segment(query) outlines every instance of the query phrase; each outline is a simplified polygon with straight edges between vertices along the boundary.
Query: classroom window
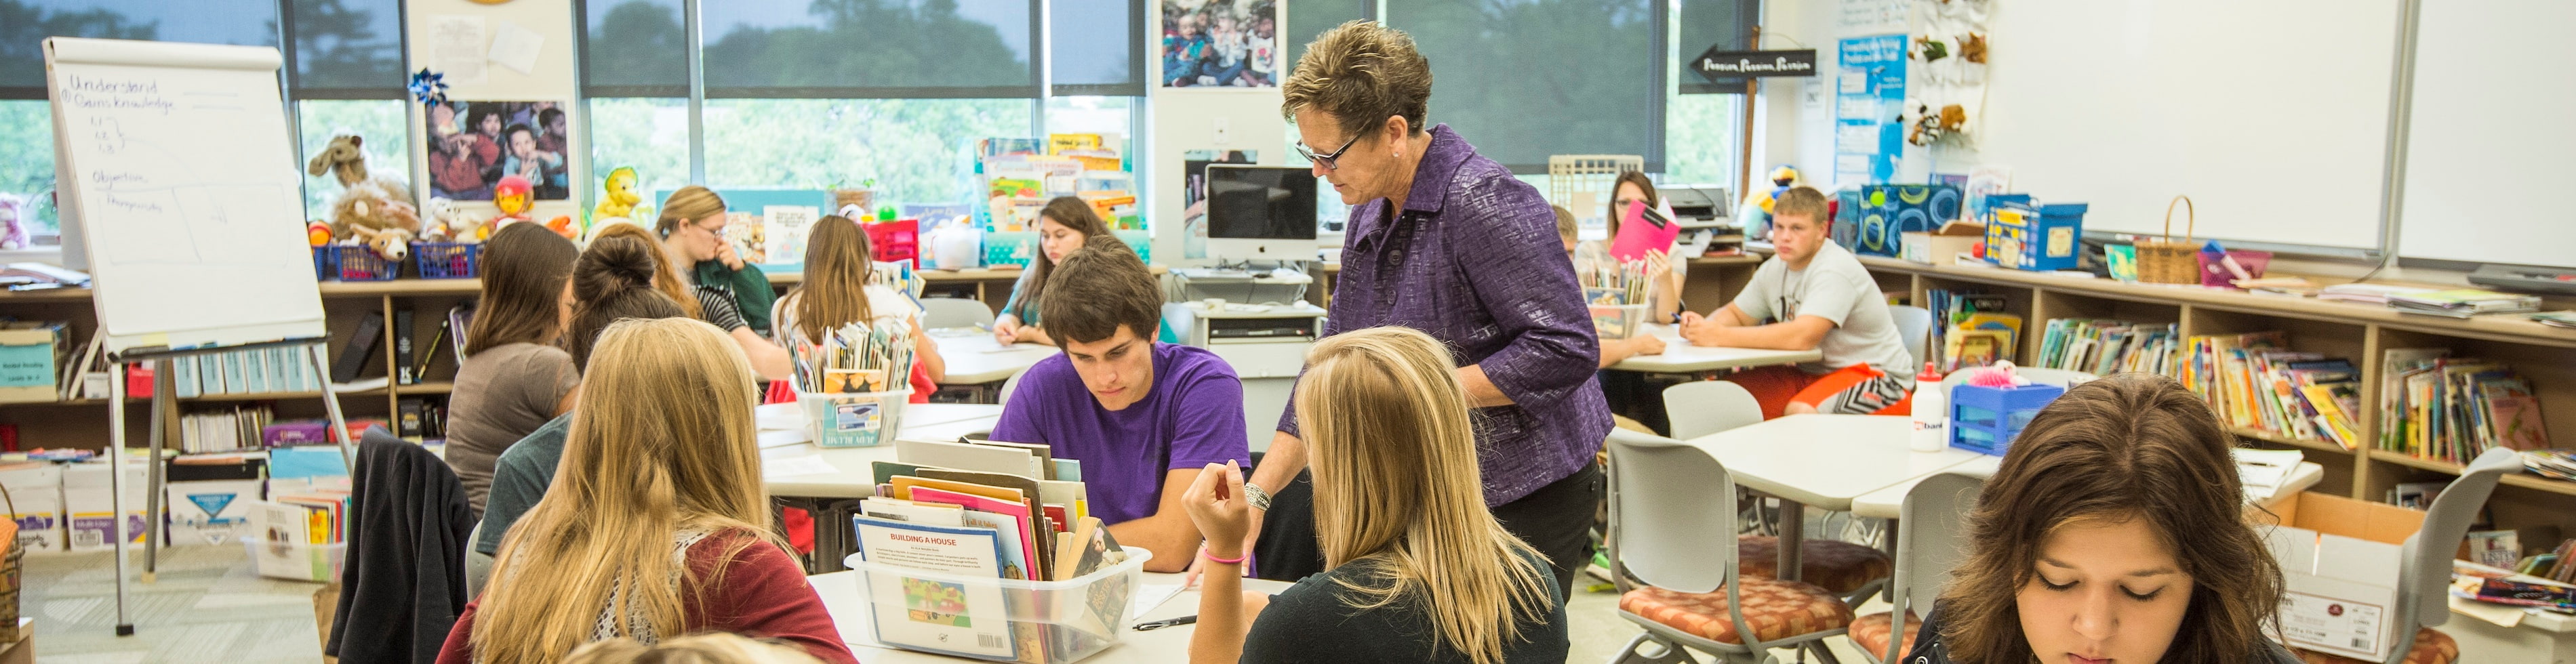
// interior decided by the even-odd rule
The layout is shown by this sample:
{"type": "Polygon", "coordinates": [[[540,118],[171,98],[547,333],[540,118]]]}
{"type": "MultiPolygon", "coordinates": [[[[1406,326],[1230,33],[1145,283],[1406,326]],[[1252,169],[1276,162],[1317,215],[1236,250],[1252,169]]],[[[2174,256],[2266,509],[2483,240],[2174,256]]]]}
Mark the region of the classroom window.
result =
{"type": "Polygon", "coordinates": [[[293,61],[291,87],[296,99],[330,98],[401,99],[407,79],[403,66],[400,0],[288,0],[293,61]]]}
{"type": "MultiPolygon", "coordinates": [[[[362,145],[369,157],[368,166],[373,171],[394,173],[398,179],[408,180],[409,138],[406,102],[401,100],[304,100],[295,102],[296,116],[301,145],[299,166],[329,145],[333,138],[342,133],[354,134],[362,139],[362,145]]],[[[306,173],[304,179],[304,205],[307,219],[326,220],[332,219],[332,205],[344,189],[333,174],[327,171],[319,176],[306,173]]]]}
{"type": "Polygon", "coordinates": [[[41,99],[32,100],[0,99],[0,193],[18,197],[22,202],[20,213],[31,235],[41,244],[58,244],[59,224],[49,197],[55,178],[53,130],[49,102],[41,99]]]}
{"type": "Polygon", "coordinates": [[[928,0],[916,3],[875,0],[734,0],[701,4],[703,74],[709,98],[942,97],[1036,97],[1037,74],[1031,52],[1037,12],[1035,0],[928,0]]]}
{"type": "Polygon", "coordinates": [[[1432,68],[1440,94],[1433,95],[1426,124],[1449,123],[1484,155],[1520,172],[1544,172],[1550,154],[1633,154],[1645,156],[1648,171],[1661,171],[1665,160],[1661,122],[1668,58],[1665,44],[1666,4],[1645,0],[1556,0],[1502,3],[1479,0],[1409,0],[1386,5],[1386,23],[1411,34],[1432,68]]]}
{"type": "Polygon", "coordinates": [[[1666,137],[1667,157],[1662,184],[1679,184],[1722,185],[1731,192],[1738,186],[1743,95],[1680,94],[1672,97],[1667,104],[1666,137]]]}
{"type": "Polygon", "coordinates": [[[1048,66],[1054,95],[1108,95],[1141,96],[1145,93],[1143,42],[1138,36],[1142,28],[1142,0],[1053,0],[1050,11],[1048,66]]]}
{"type": "Polygon", "coordinates": [[[578,15],[582,20],[583,85],[587,94],[596,97],[686,97],[688,86],[686,33],[681,0],[585,0],[578,15]]]}
{"type": "Polygon", "coordinates": [[[710,99],[704,105],[706,176],[710,187],[819,189],[863,185],[872,179],[882,202],[960,203],[973,201],[971,174],[965,172],[969,142],[982,137],[1036,136],[1029,99],[710,99]]]}
{"type": "Polygon", "coordinates": [[[688,152],[688,110],[686,98],[593,98],[586,100],[592,158],[590,189],[581,197],[594,202],[608,173],[617,167],[634,167],[638,177],[638,190],[648,197],[653,191],[674,190],[689,183],[688,152]]]}

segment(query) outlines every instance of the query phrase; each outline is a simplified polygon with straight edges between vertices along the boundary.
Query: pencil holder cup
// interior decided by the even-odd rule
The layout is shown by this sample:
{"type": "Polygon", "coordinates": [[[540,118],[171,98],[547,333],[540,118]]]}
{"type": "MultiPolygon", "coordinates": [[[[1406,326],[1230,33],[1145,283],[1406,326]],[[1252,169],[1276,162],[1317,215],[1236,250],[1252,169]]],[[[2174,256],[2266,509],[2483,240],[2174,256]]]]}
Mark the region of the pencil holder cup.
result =
{"type": "Polygon", "coordinates": [[[1598,337],[1603,340],[1620,340],[1635,336],[1645,321],[1647,305],[1641,304],[1587,304],[1598,337]]]}
{"type": "Polygon", "coordinates": [[[816,392],[798,392],[798,401],[812,430],[814,444],[825,448],[870,447],[890,444],[900,427],[901,417],[912,393],[910,388],[889,391],[846,393],[816,392]]]}

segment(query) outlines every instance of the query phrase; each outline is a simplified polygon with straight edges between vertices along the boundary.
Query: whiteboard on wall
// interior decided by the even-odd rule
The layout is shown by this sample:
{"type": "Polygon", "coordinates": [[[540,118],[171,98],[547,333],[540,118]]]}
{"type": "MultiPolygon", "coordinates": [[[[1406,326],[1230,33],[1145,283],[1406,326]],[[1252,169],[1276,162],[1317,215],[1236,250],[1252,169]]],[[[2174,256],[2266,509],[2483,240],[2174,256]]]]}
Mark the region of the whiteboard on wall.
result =
{"type": "Polygon", "coordinates": [[[2566,26],[2576,23],[2576,4],[2562,0],[2427,0],[2420,9],[2399,244],[2400,256],[2465,261],[2576,267],[2576,207],[2567,192],[2576,182],[2576,122],[2568,118],[2576,106],[2576,91],[2563,67],[2576,59],[2576,42],[2566,38],[2566,26]]]}
{"type": "Polygon", "coordinates": [[[2017,0],[1994,3],[1989,91],[1974,160],[2012,169],[2012,188],[2048,201],[2089,203],[2086,230],[2151,234],[2160,232],[2168,202],[2177,194],[2190,195],[2199,214],[2199,237],[2363,249],[2379,248],[2401,0],[2132,0],[2116,1],[2017,0]]]}
{"type": "Polygon", "coordinates": [[[61,198],[81,227],[79,237],[92,278],[94,308],[109,351],[213,347],[323,337],[327,334],[310,250],[304,238],[299,173],[287,129],[278,77],[280,57],[274,48],[54,37],[45,41],[47,79],[54,119],[61,198]]]}

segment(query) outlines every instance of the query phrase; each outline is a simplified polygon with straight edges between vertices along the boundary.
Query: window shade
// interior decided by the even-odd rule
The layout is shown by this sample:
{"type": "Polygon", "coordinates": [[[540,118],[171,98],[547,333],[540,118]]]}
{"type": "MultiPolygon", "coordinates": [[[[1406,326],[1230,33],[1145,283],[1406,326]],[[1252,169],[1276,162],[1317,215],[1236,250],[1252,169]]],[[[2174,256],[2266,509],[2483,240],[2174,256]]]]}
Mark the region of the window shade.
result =
{"type": "Polygon", "coordinates": [[[277,47],[278,4],[273,0],[194,0],[183,2],[160,0],[0,0],[0,98],[41,99],[45,97],[43,38],[57,36],[176,41],[277,47]]]}
{"type": "Polygon", "coordinates": [[[1054,96],[1144,96],[1142,21],[1144,0],[1054,0],[1051,9],[1052,26],[1049,35],[1049,54],[1054,96]]]}
{"type": "Polygon", "coordinates": [[[680,0],[587,0],[580,12],[585,96],[598,97],[683,97],[688,94],[686,29],[680,0]]]}
{"type": "MultiPolygon", "coordinates": [[[[1744,79],[1736,78],[1714,83],[1688,68],[1687,64],[1696,61],[1699,55],[1714,46],[1723,46],[1728,50],[1746,50],[1751,43],[1750,31],[1759,21],[1759,0],[1681,0],[1679,23],[1675,31],[1678,35],[1678,57],[1685,66],[1679,79],[1681,93],[1725,93],[1740,94],[1744,92],[1744,79]]],[[[1773,45],[1774,48],[1796,48],[1795,46],[1773,45]]]]}
{"type": "Polygon", "coordinates": [[[730,0],[701,3],[704,76],[709,98],[885,98],[1035,97],[1036,75],[1031,54],[1036,12],[1035,0],[730,0]]]}
{"type": "Polygon", "coordinates": [[[1631,154],[1644,156],[1648,172],[1663,171],[1662,121],[1667,57],[1663,42],[1664,4],[1647,0],[1391,0],[1387,5],[1387,23],[1410,34],[1432,67],[1435,81],[1428,123],[1448,123],[1484,155],[1522,173],[1544,173],[1550,154],[1631,154]]]}

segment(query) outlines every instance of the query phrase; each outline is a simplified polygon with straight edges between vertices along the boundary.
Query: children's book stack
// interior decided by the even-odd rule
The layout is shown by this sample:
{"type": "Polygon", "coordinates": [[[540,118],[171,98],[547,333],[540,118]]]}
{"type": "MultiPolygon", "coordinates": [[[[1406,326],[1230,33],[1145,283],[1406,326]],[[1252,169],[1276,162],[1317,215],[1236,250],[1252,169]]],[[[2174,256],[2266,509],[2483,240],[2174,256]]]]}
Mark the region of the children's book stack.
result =
{"type": "Polygon", "coordinates": [[[2286,334],[2271,332],[2190,337],[2179,368],[2181,381],[2211,405],[2222,421],[2234,427],[2297,440],[2330,442],[2351,450],[2360,446],[2358,371],[2349,360],[2286,349],[2286,334]]]}
{"type": "Polygon", "coordinates": [[[1043,140],[1031,138],[993,138],[977,141],[973,149],[975,171],[985,187],[986,221],[990,229],[1004,231],[1034,230],[1039,210],[1054,196],[1077,196],[1094,205],[1095,211],[1114,228],[1141,228],[1130,162],[1126,159],[1126,136],[1106,133],[1051,134],[1043,140]]]}
{"type": "Polygon", "coordinates": [[[1939,353],[1938,368],[1945,373],[1959,368],[1984,366],[2016,357],[2017,343],[2023,328],[2023,318],[2016,314],[2006,313],[2007,301],[2003,296],[1972,291],[1954,291],[1935,289],[1926,292],[1926,307],[1934,312],[1936,321],[1930,347],[1939,353]]]}
{"type": "Polygon", "coordinates": [[[1050,458],[1046,446],[963,439],[957,442],[898,441],[896,461],[873,462],[876,496],[861,499],[860,514],[853,517],[862,587],[874,610],[872,625],[879,641],[891,646],[993,660],[1038,664],[1073,661],[1116,641],[1143,561],[1119,546],[1098,518],[1087,515],[1087,493],[1074,460],[1050,458]]]}
{"type": "Polygon", "coordinates": [[[2126,372],[2144,372],[2171,375],[2181,361],[2182,340],[2174,324],[2152,325],[2102,319],[2052,319],[2045,324],[2036,366],[2085,372],[2100,376],[2126,372]]]}
{"type": "Polygon", "coordinates": [[[2530,383],[2505,365],[2472,358],[2450,357],[2448,349],[2388,349],[2383,356],[2380,414],[2382,423],[2380,447],[2419,458],[2462,464],[2488,449],[2499,446],[2517,450],[2543,450],[2550,447],[2538,400],[2530,383]]]}
{"type": "Polygon", "coordinates": [[[276,419],[273,410],[268,404],[251,404],[215,406],[192,411],[181,415],[181,454],[193,454],[262,448],[262,431],[276,419]]]}

